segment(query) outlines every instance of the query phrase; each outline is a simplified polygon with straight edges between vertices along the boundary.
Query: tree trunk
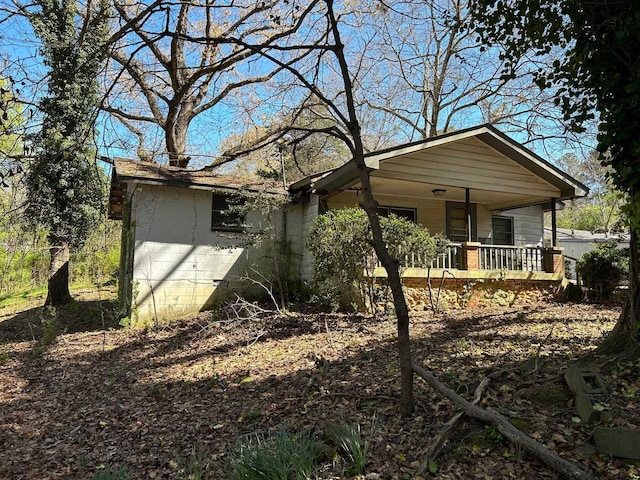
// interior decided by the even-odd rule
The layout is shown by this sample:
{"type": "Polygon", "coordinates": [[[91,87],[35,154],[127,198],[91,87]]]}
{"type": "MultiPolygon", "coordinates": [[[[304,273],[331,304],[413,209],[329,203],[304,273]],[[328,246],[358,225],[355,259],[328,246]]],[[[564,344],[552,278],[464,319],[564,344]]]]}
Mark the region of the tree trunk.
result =
{"type": "Polygon", "coordinates": [[[413,371],[411,357],[409,326],[409,314],[402,286],[399,268],[399,262],[390,255],[384,241],[377,211],[377,204],[372,191],[369,171],[365,160],[360,125],[357,117],[349,68],[344,53],[344,45],[341,39],[337,21],[333,8],[333,0],[326,0],[328,19],[336,44],[333,52],[338,61],[344,85],[344,91],[348,113],[346,125],[353,140],[352,150],[353,160],[358,170],[363,194],[361,205],[367,214],[371,228],[373,240],[373,246],[380,262],[387,272],[387,277],[392,293],[397,320],[398,342],[398,348],[401,382],[400,406],[402,415],[410,416],[414,409],[413,382],[413,371]]]}
{"type": "Polygon", "coordinates": [[[185,106],[182,111],[173,116],[169,116],[165,128],[165,138],[169,159],[169,165],[187,168],[190,158],[186,156],[186,140],[189,123],[189,117],[184,110],[185,106]]]}
{"type": "Polygon", "coordinates": [[[638,232],[631,227],[629,257],[629,289],[623,310],[614,328],[595,351],[594,355],[618,356],[622,359],[633,359],[640,356],[640,274],[640,253],[638,249],[638,232]]]}
{"type": "Polygon", "coordinates": [[[48,292],[45,305],[61,305],[71,302],[72,298],[69,291],[69,260],[70,256],[68,242],[60,241],[50,247],[50,263],[48,283],[48,292]]]}
{"type": "Polygon", "coordinates": [[[588,472],[581,469],[579,465],[565,460],[523,432],[514,427],[507,418],[495,411],[486,410],[469,402],[455,392],[438,381],[436,377],[419,366],[415,364],[413,367],[418,375],[439,393],[445,396],[470,417],[475,418],[494,426],[507,438],[517,445],[521,446],[566,478],[578,480],[596,480],[596,478],[588,472]]]}

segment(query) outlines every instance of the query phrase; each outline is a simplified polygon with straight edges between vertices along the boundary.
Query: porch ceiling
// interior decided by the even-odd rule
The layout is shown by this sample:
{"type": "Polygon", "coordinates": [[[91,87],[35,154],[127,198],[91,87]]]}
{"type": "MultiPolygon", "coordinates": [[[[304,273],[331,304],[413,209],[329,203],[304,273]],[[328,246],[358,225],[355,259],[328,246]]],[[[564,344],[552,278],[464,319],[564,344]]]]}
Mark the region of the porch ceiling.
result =
{"type": "MultiPolygon", "coordinates": [[[[371,182],[374,194],[392,197],[408,197],[418,199],[461,202],[465,202],[465,188],[448,184],[386,178],[379,176],[375,172],[371,178],[371,182]],[[431,191],[435,189],[446,189],[444,195],[436,197],[431,191]]],[[[505,210],[530,205],[549,203],[550,197],[546,196],[509,193],[498,190],[481,190],[470,187],[470,201],[473,203],[486,204],[489,210],[505,210]]],[[[355,184],[354,188],[359,188],[359,184],[355,184]]]]}

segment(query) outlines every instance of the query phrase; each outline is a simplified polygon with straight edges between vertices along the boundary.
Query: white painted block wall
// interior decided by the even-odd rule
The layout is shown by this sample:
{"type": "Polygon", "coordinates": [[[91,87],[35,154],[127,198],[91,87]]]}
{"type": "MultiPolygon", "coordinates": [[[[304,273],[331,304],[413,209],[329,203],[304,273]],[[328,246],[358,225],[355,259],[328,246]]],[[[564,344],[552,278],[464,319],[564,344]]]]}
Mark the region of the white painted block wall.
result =
{"type": "MultiPolygon", "coordinates": [[[[245,275],[249,266],[259,266],[269,260],[265,257],[266,245],[262,245],[258,248],[247,248],[242,245],[242,240],[211,230],[211,213],[212,191],[138,184],[132,195],[132,228],[134,232],[135,251],[133,269],[134,311],[139,318],[144,319],[155,317],[160,320],[172,318],[208,307],[233,292],[243,295],[247,293],[247,282],[240,282],[240,277],[245,275]]],[[[253,220],[250,213],[248,221],[253,220]]]]}

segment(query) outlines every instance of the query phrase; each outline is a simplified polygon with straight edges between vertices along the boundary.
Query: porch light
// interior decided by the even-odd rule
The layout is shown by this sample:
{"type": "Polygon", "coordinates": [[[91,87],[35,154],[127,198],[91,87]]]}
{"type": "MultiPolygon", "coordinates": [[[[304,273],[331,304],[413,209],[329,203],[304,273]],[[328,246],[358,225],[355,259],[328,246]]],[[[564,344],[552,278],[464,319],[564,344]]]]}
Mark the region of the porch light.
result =
{"type": "Polygon", "coordinates": [[[437,189],[432,190],[433,195],[437,197],[442,196],[446,193],[446,191],[445,189],[441,189],[437,188],[437,189]]]}

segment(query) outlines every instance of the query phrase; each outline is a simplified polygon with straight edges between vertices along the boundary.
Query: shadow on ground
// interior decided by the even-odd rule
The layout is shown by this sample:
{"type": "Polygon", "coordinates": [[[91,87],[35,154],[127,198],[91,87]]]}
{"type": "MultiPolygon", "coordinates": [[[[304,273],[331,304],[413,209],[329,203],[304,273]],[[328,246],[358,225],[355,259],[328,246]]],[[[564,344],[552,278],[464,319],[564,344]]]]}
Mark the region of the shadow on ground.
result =
{"type": "MultiPolygon", "coordinates": [[[[89,478],[99,465],[125,466],[137,478],[178,478],[177,460],[185,458],[194,447],[209,458],[208,478],[225,478],[231,451],[248,435],[284,428],[291,430],[306,428],[320,432],[327,421],[339,423],[357,421],[372,439],[368,472],[378,473],[380,479],[401,478],[414,472],[428,443],[455,411],[452,405],[416,379],[417,414],[411,421],[398,416],[397,352],[394,320],[352,320],[344,316],[316,315],[271,320],[256,326],[204,323],[193,318],[155,332],[110,332],[106,350],[92,334],[68,338],[68,345],[57,344],[37,360],[26,354],[12,356],[11,372],[16,392],[0,403],[0,475],[9,478],[89,478]]],[[[574,321],[587,322],[583,313],[544,317],[544,309],[532,308],[490,313],[415,317],[412,326],[415,358],[465,395],[470,394],[484,376],[499,369],[505,372],[486,393],[486,407],[503,409],[508,415],[526,420],[546,445],[561,428],[571,429],[572,437],[557,447],[564,456],[577,460],[605,479],[611,466],[577,454],[581,443],[588,443],[589,431],[571,423],[571,411],[564,403],[543,416],[541,410],[516,383],[532,385],[541,379],[560,384],[559,373],[568,362],[567,351],[580,356],[592,343],[562,327],[574,321]],[[544,366],[533,371],[524,364],[537,351],[545,358],[544,366]]],[[[480,451],[462,427],[441,459],[440,472],[447,478],[481,478],[504,471],[507,478],[557,478],[530,456],[507,456],[508,444],[480,451]]],[[[103,326],[80,321],[90,308],[106,310],[105,304],[77,303],[69,332],[94,332],[103,326]]]]}
{"type": "Polygon", "coordinates": [[[117,300],[111,299],[104,300],[75,300],[66,305],[53,307],[37,306],[6,317],[0,321],[0,342],[36,341],[42,338],[45,323],[52,320],[56,320],[58,333],[67,333],[72,334],[76,333],[106,330],[119,328],[120,314],[121,309],[117,300]]]}

